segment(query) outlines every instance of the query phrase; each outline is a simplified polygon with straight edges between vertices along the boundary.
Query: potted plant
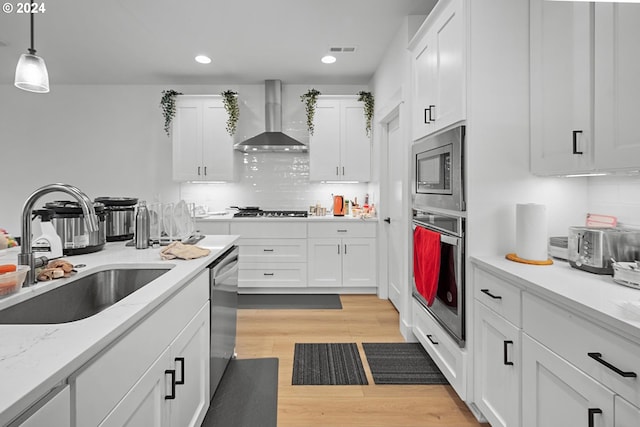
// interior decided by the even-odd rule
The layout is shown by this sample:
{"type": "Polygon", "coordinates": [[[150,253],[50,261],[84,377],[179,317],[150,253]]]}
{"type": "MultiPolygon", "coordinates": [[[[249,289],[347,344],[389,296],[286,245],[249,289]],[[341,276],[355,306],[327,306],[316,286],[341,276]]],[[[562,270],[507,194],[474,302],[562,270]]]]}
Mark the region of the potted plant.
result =
{"type": "Polygon", "coordinates": [[[239,116],[239,109],[237,96],[238,94],[236,91],[228,90],[221,93],[223,99],[223,103],[228,115],[226,126],[226,130],[231,137],[235,134],[237,127],[237,123],[239,116]]]}
{"type": "Polygon", "coordinates": [[[307,120],[307,125],[309,134],[313,136],[314,130],[314,123],[313,123],[316,105],[318,96],[322,94],[318,90],[314,89],[310,89],[306,94],[301,95],[301,102],[305,102],[305,108],[307,120]]]}
{"type": "Polygon", "coordinates": [[[371,136],[372,123],[372,119],[374,111],[374,98],[371,92],[361,91],[358,93],[359,97],[357,101],[364,102],[364,114],[366,122],[365,129],[367,136],[371,136]]]}
{"type": "Polygon", "coordinates": [[[176,113],[175,97],[178,95],[182,95],[183,94],[174,90],[163,90],[162,93],[162,98],[160,104],[165,120],[164,129],[167,135],[170,136],[171,122],[176,113]]]}

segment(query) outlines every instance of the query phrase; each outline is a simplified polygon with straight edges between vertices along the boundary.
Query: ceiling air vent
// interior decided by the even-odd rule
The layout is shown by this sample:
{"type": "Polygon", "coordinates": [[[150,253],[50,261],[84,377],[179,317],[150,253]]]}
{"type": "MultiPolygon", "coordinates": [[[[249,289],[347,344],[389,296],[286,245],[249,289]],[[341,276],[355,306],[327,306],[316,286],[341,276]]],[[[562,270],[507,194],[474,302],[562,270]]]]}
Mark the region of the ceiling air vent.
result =
{"type": "Polygon", "coordinates": [[[355,46],[337,47],[334,46],[329,48],[329,52],[334,53],[353,53],[357,50],[355,46]]]}

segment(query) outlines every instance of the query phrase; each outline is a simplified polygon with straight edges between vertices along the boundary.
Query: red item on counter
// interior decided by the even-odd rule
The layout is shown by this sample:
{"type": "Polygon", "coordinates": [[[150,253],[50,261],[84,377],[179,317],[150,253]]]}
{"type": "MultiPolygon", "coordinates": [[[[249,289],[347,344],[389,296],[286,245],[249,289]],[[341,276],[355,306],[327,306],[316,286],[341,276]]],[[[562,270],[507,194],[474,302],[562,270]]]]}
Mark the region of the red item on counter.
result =
{"type": "Polygon", "coordinates": [[[441,255],[440,240],[440,233],[439,233],[417,226],[414,231],[413,240],[414,274],[416,289],[426,300],[428,307],[432,305],[437,293],[439,277],[441,255]]]}

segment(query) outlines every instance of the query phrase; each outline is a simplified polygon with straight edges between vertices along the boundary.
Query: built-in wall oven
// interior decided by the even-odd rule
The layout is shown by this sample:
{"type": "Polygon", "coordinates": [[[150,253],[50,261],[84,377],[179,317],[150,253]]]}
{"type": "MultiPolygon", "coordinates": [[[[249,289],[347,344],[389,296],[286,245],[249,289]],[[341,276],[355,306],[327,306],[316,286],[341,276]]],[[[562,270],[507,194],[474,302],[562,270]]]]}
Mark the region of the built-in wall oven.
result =
{"type": "Polygon", "coordinates": [[[415,143],[412,148],[413,261],[414,275],[412,295],[435,319],[443,328],[462,348],[465,344],[465,251],[466,217],[464,160],[465,144],[465,126],[458,126],[415,143]]]}
{"type": "MultiPolygon", "coordinates": [[[[413,297],[430,312],[438,322],[460,346],[464,348],[465,336],[465,230],[465,219],[461,216],[457,216],[417,209],[413,209],[413,225],[414,239],[420,228],[431,232],[440,243],[430,247],[436,249],[425,251],[416,250],[414,240],[414,256],[432,257],[426,260],[427,265],[432,264],[434,259],[438,259],[433,270],[425,274],[436,274],[435,281],[435,287],[432,291],[432,297],[426,294],[416,281],[419,276],[414,273],[413,292],[413,297]]],[[[419,260],[414,259],[414,268],[420,268],[415,265],[419,260]]],[[[428,281],[429,277],[420,277],[428,281]]]]}

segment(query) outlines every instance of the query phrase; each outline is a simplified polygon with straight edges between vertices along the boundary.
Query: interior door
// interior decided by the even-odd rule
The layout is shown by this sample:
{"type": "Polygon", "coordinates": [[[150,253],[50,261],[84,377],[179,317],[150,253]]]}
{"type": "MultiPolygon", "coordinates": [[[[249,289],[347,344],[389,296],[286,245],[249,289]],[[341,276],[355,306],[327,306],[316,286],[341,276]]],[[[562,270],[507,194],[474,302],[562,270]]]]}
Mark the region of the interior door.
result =
{"type": "Polygon", "coordinates": [[[403,158],[405,154],[401,138],[401,132],[399,116],[395,116],[387,125],[387,160],[388,182],[387,209],[389,221],[386,225],[387,243],[388,241],[387,260],[388,270],[387,274],[389,298],[398,311],[401,311],[402,295],[409,291],[402,286],[403,280],[403,267],[406,263],[403,256],[405,252],[403,242],[403,213],[404,175],[403,158]]]}

